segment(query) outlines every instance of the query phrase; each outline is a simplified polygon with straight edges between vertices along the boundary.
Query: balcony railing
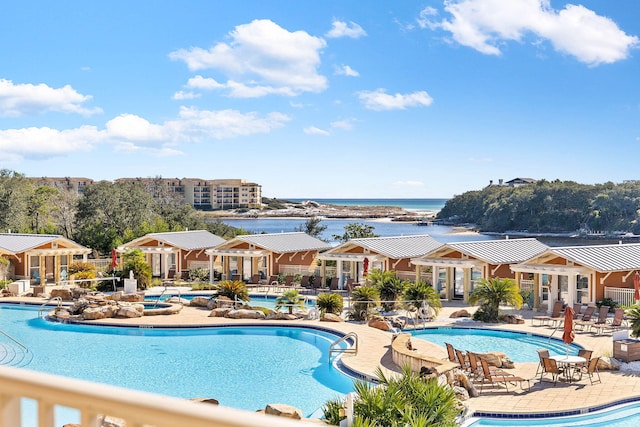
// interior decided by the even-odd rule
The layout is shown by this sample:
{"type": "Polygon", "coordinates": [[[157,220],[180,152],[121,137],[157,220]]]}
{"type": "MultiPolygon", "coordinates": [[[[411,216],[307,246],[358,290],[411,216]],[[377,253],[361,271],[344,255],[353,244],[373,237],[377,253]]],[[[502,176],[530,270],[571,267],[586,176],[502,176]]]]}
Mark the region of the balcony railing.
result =
{"type": "Polygon", "coordinates": [[[80,424],[85,427],[99,427],[104,415],[121,419],[129,426],[164,427],[186,426],[195,427],[251,427],[255,426],[276,427],[300,427],[318,424],[266,415],[203,403],[192,402],[187,400],[58,376],[24,369],[0,366],[0,389],[2,393],[0,400],[0,426],[18,427],[23,425],[22,398],[34,399],[37,404],[37,413],[24,415],[29,423],[29,417],[36,419],[38,427],[59,427],[55,422],[55,407],[65,407],[77,410],[80,414],[80,424]]]}

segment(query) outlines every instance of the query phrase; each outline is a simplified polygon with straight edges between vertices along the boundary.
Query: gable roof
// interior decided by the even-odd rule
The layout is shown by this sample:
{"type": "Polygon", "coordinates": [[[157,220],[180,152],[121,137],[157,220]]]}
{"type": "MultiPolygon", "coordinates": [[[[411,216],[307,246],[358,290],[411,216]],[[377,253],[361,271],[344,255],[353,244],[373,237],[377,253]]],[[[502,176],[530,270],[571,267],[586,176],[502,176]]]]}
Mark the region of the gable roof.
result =
{"type": "Polygon", "coordinates": [[[566,259],[601,272],[618,271],[627,271],[640,269],[640,243],[629,243],[627,244],[593,245],[587,246],[575,246],[550,248],[548,252],[555,254],[566,259]]]}
{"type": "Polygon", "coordinates": [[[445,245],[446,248],[450,248],[477,259],[479,259],[493,265],[518,263],[529,259],[537,255],[544,253],[549,247],[533,238],[524,238],[522,239],[488,240],[451,243],[445,245]]]}
{"type": "Polygon", "coordinates": [[[151,240],[157,240],[178,248],[186,250],[196,250],[210,248],[217,246],[226,241],[226,240],[206,230],[195,230],[191,231],[172,232],[154,233],[150,233],[142,237],[133,240],[120,247],[132,247],[151,240]]]}
{"type": "Polygon", "coordinates": [[[396,259],[410,258],[422,256],[444,245],[428,235],[414,235],[412,236],[399,236],[352,239],[330,250],[326,253],[339,253],[347,249],[355,246],[359,246],[386,257],[396,259]]]}
{"type": "Polygon", "coordinates": [[[12,254],[16,254],[28,251],[53,242],[59,242],[71,248],[81,250],[79,251],[89,253],[91,250],[79,244],[60,235],[30,234],[0,233],[0,250],[6,253],[12,254]]]}
{"type": "Polygon", "coordinates": [[[296,252],[314,250],[323,250],[331,248],[331,245],[319,239],[302,232],[289,232],[285,233],[259,234],[244,235],[238,236],[218,246],[228,248],[239,241],[247,243],[256,247],[268,250],[277,253],[281,253],[296,252]]]}

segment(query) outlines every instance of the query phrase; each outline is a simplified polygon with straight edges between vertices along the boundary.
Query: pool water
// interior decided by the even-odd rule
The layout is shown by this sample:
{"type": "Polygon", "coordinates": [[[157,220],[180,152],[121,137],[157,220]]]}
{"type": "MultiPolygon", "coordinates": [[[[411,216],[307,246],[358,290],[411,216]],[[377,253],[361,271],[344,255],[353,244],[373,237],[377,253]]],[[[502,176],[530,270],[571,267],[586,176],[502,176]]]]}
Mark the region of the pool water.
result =
{"type": "Polygon", "coordinates": [[[267,403],[286,403],[300,408],[307,417],[329,400],[353,391],[353,380],[329,363],[328,346],[339,337],[328,332],[298,327],[229,327],[178,329],[156,328],[108,327],[53,323],[38,317],[38,307],[5,304],[0,306],[0,328],[27,346],[34,357],[25,368],[44,372],[184,398],[199,397],[216,398],[222,405],[253,411],[264,408],[267,403]]]}
{"type": "Polygon", "coordinates": [[[481,427],[485,426],[498,427],[535,427],[539,426],[560,427],[560,426],[567,427],[575,426],[586,427],[637,427],[640,423],[640,403],[633,403],[618,406],[599,411],[586,414],[560,417],[556,417],[528,419],[501,419],[491,418],[471,419],[463,425],[466,427],[481,427]]]}
{"type": "Polygon", "coordinates": [[[538,362],[539,358],[536,350],[545,348],[549,350],[550,355],[567,354],[576,355],[582,347],[575,344],[566,346],[561,339],[550,338],[539,335],[488,329],[464,328],[448,327],[444,328],[429,328],[412,332],[413,336],[445,347],[446,342],[450,343],[457,349],[479,353],[492,352],[502,352],[514,362],[538,362]]]}
{"type": "MultiPolygon", "coordinates": [[[[275,310],[276,298],[275,296],[250,296],[251,300],[247,303],[252,306],[257,306],[275,310]]],[[[189,301],[196,296],[203,296],[210,297],[212,294],[164,294],[159,301],[165,301],[172,297],[179,297],[189,301]]],[[[314,300],[307,300],[304,304],[305,308],[307,309],[315,307],[314,300]]],[[[150,295],[145,295],[145,301],[157,301],[158,296],[150,295]]],[[[285,306],[279,310],[282,311],[286,311],[285,306]]],[[[294,311],[298,311],[298,308],[294,308],[294,311]]]]}

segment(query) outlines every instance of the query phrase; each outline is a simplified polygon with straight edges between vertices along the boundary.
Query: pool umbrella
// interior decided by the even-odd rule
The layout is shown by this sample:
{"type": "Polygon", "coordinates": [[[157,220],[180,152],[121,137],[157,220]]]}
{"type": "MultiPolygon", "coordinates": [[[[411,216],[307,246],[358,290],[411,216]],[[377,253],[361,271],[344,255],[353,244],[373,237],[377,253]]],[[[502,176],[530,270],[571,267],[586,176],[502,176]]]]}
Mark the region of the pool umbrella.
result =
{"type": "Polygon", "coordinates": [[[636,301],[640,300],[640,273],[636,272],[634,278],[634,298],[636,301]]]}
{"type": "Polygon", "coordinates": [[[116,268],[117,264],[117,254],[115,249],[112,249],[111,254],[111,266],[114,270],[116,268]]]}
{"type": "Polygon", "coordinates": [[[368,268],[369,262],[368,258],[365,257],[363,261],[363,277],[366,277],[368,273],[368,268]]]}
{"type": "Polygon", "coordinates": [[[575,337],[573,330],[573,324],[574,310],[570,306],[566,306],[564,313],[564,323],[563,330],[564,330],[562,339],[566,345],[566,352],[568,356],[569,346],[573,341],[575,337]]]}

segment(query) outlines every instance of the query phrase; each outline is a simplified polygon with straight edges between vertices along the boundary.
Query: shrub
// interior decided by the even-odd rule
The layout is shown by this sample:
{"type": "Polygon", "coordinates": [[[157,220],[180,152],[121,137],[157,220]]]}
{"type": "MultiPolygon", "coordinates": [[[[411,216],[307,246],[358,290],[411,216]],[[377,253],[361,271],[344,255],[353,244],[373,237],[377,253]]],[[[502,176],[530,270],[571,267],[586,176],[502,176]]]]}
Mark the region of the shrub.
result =
{"type": "Polygon", "coordinates": [[[195,269],[190,269],[188,272],[189,279],[192,281],[204,282],[208,282],[209,280],[209,269],[197,268],[195,269]]]}
{"type": "Polygon", "coordinates": [[[371,286],[361,286],[354,289],[351,295],[352,306],[348,317],[353,320],[360,321],[367,320],[375,311],[376,307],[378,307],[380,303],[380,299],[378,290],[371,286]]]}
{"type": "Polygon", "coordinates": [[[92,263],[86,262],[77,261],[72,263],[68,266],[68,271],[69,275],[70,275],[82,272],[93,272],[95,278],[95,271],[96,271],[95,267],[92,263]]]}
{"type": "Polygon", "coordinates": [[[599,308],[602,306],[609,306],[609,312],[614,312],[617,307],[618,309],[619,305],[616,301],[615,301],[610,298],[604,298],[603,300],[599,301],[596,302],[596,306],[599,308]]]}
{"type": "Polygon", "coordinates": [[[437,315],[442,307],[442,305],[439,292],[424,281],[413,283],[409,283],[407,284],[402,297],[405,304],[418,310],[422,308],[424,304],[432,308],[436,315],[437,315]]]}
{"type": "Polygon", "coordinates": [[[322,409],[323,413],[323,418],[327,424],[332,425],[338,426],[340,423],[340,421],[346,418],[344,415],[340,415],[343,408],[343,404],[340,399],[336,398],[326,402],[322,409]]]}
{"type": "Polygon", "coordinates": [[[218,296],[223,296],[235,301],[235,300],[248,301],[250,300],[249,294],[246,285],[243,281],[236,281],[226,280],[218,283],[217,288],[218,292],[218,296]]]}
{"type": "Polygon", "coordinates": [[[75,282],[77,285],[83,288],[89,288],[93,285],[91,281],[80,281],[83,279],[95,279],[96,277],[94,272],[90,271],[80,271],[75,273],[74,272],[73,279],[79,282],[75,282]]]}
{"type": "Polygon", "coordinates": [[[123,255],[123,260],[122,275],[124,278],[128,278],[130,272],[133,272],[133,276],[137,281],[137,287],[143,290],[150,286],[152,275],[151,268],[147,262],[145,254],[140,249],[133,249],[126,251],[123,255]]]}
{"type": "Polygon", "coordinates": [[[339,314],[342,312],[344,305],[343,298],[340,294],[334,293],[321,293],[317,296],[316,303],[317,308],[323,313],[328,313],[339,314]]]}
{"type": "Polygon", "coordinates": [[[289,315],[293,313],[293,308],[305,309],[306,308],[300,295],[297,289],[290,289],[285,291],[284,291],[282,295],[276,298],[275,305],[276,311],[283,307],[287,307],[289,315]]]}

